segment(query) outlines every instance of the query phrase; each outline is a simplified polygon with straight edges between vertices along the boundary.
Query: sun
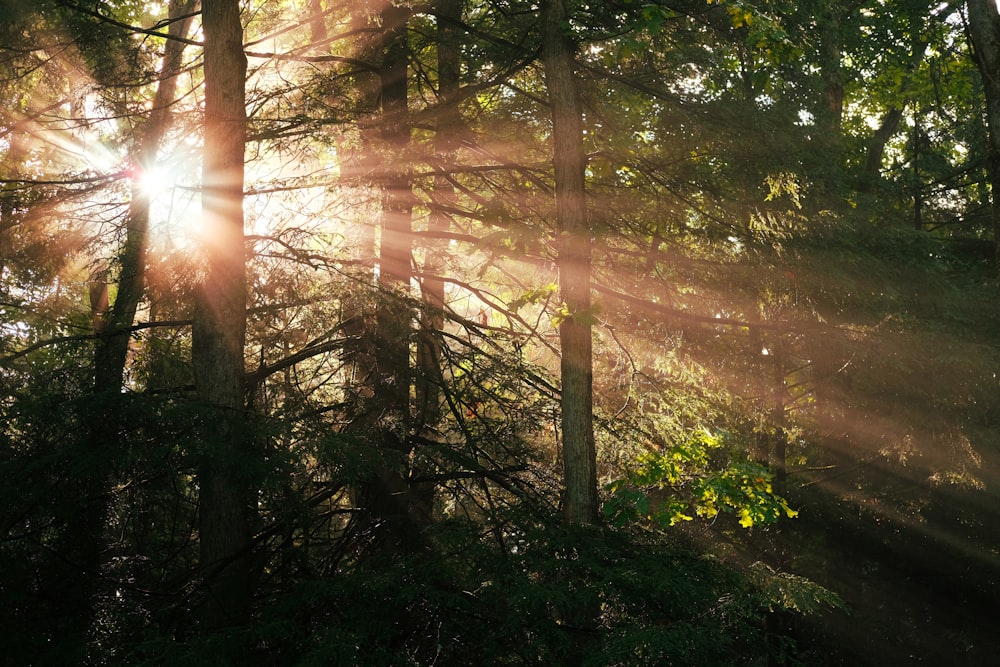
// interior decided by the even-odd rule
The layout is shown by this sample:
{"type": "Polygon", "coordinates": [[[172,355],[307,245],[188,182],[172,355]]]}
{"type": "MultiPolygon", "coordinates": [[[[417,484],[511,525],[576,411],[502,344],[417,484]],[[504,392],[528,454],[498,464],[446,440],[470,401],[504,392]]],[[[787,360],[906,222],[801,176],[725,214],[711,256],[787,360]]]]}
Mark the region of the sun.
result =
{"type": "Polygon", "coordinates": [[[195,244],[202,225],[200,190],[200,165],[187,154],[169,156],[145,167],[135,164],[129,170],[131,193],[134,203],[146,209],[152,234],[169,248],[188,248],[195,244]]]}
{"type": "Polygon", "coordinates": [[[146,168],[136,166],[134,174],[134,180],[135,186],[139,193],[151,199],[167,193],[177,185],[178,172],[173,168],[160,165],[153,165],[146,168]]]}

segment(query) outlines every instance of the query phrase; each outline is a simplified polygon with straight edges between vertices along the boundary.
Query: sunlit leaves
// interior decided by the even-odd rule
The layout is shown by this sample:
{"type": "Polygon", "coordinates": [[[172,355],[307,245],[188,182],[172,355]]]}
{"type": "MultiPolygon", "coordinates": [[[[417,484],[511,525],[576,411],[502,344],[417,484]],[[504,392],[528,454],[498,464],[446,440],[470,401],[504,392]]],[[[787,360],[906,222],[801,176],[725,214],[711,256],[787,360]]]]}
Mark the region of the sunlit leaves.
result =
{"type": "Polygon", "coordinates": [[[599,316],[602,310],[602,305],[596,302],[586,309],[571,310],[564,302],[555,311],[552,318],[553,325],[558,326],[568,320],[572,320],[577,323],[584,326],[595,326],[599,321],[599,316]]]}
{"type": "Polygon", "coordinates": [[[771,473],[761,465],[738,457],[727,461],[724,455],[722,438],[707,431],[698,431],[687,441],[675,444],[665,450],[654,449],[641,454],[623,479],[612,482],[605,488],[611,495],[604,507],[605,514],[616,526],[638,521],[651,521],[669,527],[681,521],[691,521],[696,516],[712,520],[721,512],[735,513],[742,528],[772,523],[783,517],[794,518],[798,513],[773,491],[771,473]]]}
{"type": "Polygon", "coordinates": [[[764,201],[772,201],[787,196],[796,209],[802,209],[802,204],[800,196],[801,191],[801,187],[799,179],[795,174],[788,172],[782,172],[780,173],[770,174],[766,177],[765,181],[769,191],[764,201]]]}
{"type": "Polygon", "coordinates": [[[541,287],[528,290],[523,293],[515,299],[509,302],[508,307],[513,311],[517,311],[526,305],[547,301],[554,294],[558,291],[558,285],[555,283],[550,283],[541,287]]]}

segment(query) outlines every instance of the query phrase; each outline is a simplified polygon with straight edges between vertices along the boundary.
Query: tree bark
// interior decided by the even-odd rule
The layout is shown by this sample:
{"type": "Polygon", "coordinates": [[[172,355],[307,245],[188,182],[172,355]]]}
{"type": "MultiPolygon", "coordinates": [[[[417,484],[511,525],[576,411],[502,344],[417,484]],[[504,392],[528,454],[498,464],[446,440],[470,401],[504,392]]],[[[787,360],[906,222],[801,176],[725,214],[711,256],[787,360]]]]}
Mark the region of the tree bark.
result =
{"type": "MultiPolygon", "coordinates": [[[[431,426],[440,418],[440,374],[441,352],[440,340],[436,334],[444,325],[444,282],[441,278],[444,272],[447,250],[440,238],[451,226],[451,219],[446,211],[454,205],[454,188],[446,176],[438,176],[434,181],[433,197],[434,203],[426,226],[432,237],[424,247],[425,255],[420,287],[425,307],[421,315],[421,331],[417,353],[417,364],[421,371],[416,388],[417,410],[424,425],[431,426]]],[[[443,167],[450,164],[454,158],[455,134],[461,125],[461,118],[452,103],[458,94],[460,60],[454,25],[461,19],[462,5],[461,0],[438,0],[435,6],[435,15],[437,19],[437,102],[439,106],[434,138],[435,157],[443,167]]]]}
{"type": "Polygon", "coordinates": [[[998,266],[1000,266],[1000,13],[994,0],[967,0],[968,18],[968,30],[973,46],[976,62],[982,78],[985,93],[988,136],[988,173],[991,189],[991,214],[994,233],[995,251],[998,266]]]}
{"type": "MultiPolygon", "coordinates": [[[[424,243],[424,257],[420,285],[423,304],[417,341],[417,374],[415,380],[415,429],[432,438],[441,416],[443,378],[441,332],[444,326],[445,284],[442,276],[447,273],[448,244],[442,237],[451,227],[450,209],[455,206],[455,190],[449,178],[442,175],[434,179],[431,195],[433,200],[427,226],[432,238],[424,243]]],[[[461,22],[463,0],[437,0],[434,7],[437,35],[437,112],[433,145],[435,162],[440,167],[447,168],[454,163],[462,121],[456,102],[460,85],[460,57],[457,25],[461,22]]],[[[421,480],[425,473],[419,457],[415,457],[410,472],[410,513],[419,524],[433,519],[435,483],[421,480]]]]}
{"type": "Polygon", "coordinates": [[[834,0],[826,5],[820,24],[820,58],[826,106],[822,111],[824,128],[835,134],[829,139],[839,139],[844,105],[844,87],[842,65],[842,37],[841,33],[843,20],[852,9],[834,0]]]}
{"type": "MultiPolygon", "coordinates": [[[[447,210],[454,206],[454,188],[446,176],[438,176],[434,182],[433,192],[434,206],[429,217],[428,226],[432,239],[426,244],[421,289],[424,305],[421,320],[421,330],[417,357],[420,374],[416,389],[417,414],[424,426],[433,426],[440,417],[440,372],[441,350],[440,339],[437,334],[443,327],[445,299],[443,275],[447,258],[446,243],[436,239],[449,230],[451,223],[447,210]]],[[[437,103],[439,107],[434,142],[435,156],[443,167],[453,162],[456,145],[456,135],[460,130],[462,120],[454,103],[459,92],[460,58],[455,26],[461,18],[462,0],[438,0],[435,11],[437,22],[437,103]]]]}
{"type": "MultiPolygon", "coordinates": [[[[197,5],[197,0],[172,0],[169,10],[169,19],[175,19],[169,24],[168,34],[175,39],[166,40],[159,81],[152,105],[150,116],[145,125],[135,163],[136,171],[127,221],[125,243],[119,257],[120,267],[117,295],[111,308],[95,312],[95,333],[99,334],[95,355],[95,391],[120,391],[130,337],[128,329],[132,324],[139,304],[145,292],[145,270],[150,208],[150,196],[139,185],[142,173],[155,165],[157,153],[170,122],[170,106],[175,102],[178,78],[181,70],[183,49],[187,46],[177,38],[186,36],[192,20],[191,14],[197,5]]],[[[107,305],[107,283],[101,286],[104,292],[97,302],[107,305]]]]}
{"type": "Polygon", "coordinates": [[[365,421],[374,421],[380,466],[366,487],[364,501],[376,528],[375,548],[382,556],[393,557],[412,551],[416,545],[416,536],[409,509],[408,469],[411,446],[410,388],[411,384],[410,359],[411,309],[405,298],[411,278],[412,248],[412,195],[407,153],[410,137],[407,103],[408,73],[408,52],[407,33],[411,9],[389,3],[380,12],[382,61],[379,69],[380,115],[379,146],[382,160],[377,179],[381,194],[379,262],[379,285],[382,292],[376,305],[374,340],[375,363],[373,401],[369,407],[371,414],[365,421]]]}
{"type": "Polygon", "coordinates": [[[246,285],[243,207],[244,156],[246,132],[245,81],[247,67],[238,0],[203,0],[205,103],[201,250],[205,260],[204,277],[197,291],[193,326],[192,353],[198,397],[207,411],[200,474],[200,559],[208,596],[206,624],[217,629],[246,621],[251,595],[250,543],[255,501],[251,480],[250,444],[245,429],[243,385],[246,326],[246,285]]]}
{"type": "MultiPolygon", "coordinates": [[[[78,512],[68,524],[58,550],[70,565],[64,582],[58,575],[52,578],[57,595],[66,599],[67,626],[62,629],[63,638],[77,645],[73,650],[84,654],[95,616],[94,607],[100,596],[109,594],[102,584],[109,546],[105,533],[108,516],[109,489],[115,482],[109,464],[118,448],[123,427],[118,416],[122,398],[121,392],[132,325],[138,305],[146,291],[144,282],[150,206],[149,196],[136,183],[133,187],[126,223],[125,243],[119,255],[120,272],[116,299],[110,304],[107,278],[92,282],[90,288],[93,329],[95,335],[93,395],[98,398],[91,413],[82,416],[87,425],[85,449],[81,456],[99,464],[82,467],[73,482],[78,512]]],[[[157,152],[169,123],[169,107],[175,100],[184,42],[167,39],[151,111],[139,140],[135,161],[139,169],[149,168],[155,161],[157,152]]],[[[168,12],[169,19],[190,15],[195,5],[194,0],[172,0],[168,12]]],[[[170,23],[168,33],[173,37],[185,37],[191,22],[189,17],[170,23]]]]}
{"type": "Polygon", "coordinates": [[[888,142],[896,132],[903,116],[902,110],[893,106],[883,115],[881,123],[875,132],[866,152],[866,157],[863,171],[861,192],[871,192],[879,182],[881,169],[886,146],[888,142]]]}
{"type": "Polygon", "coordinates": [[[568,17],[565,0],[550,0],[542,5],[543,37],[542,55],[552,120],[560,293],[567,315],[560,324],[563,456],[565,493],[564,514],[569,523],[596,524],[598,516],[598,499],[596,475],[596,453],[593,429],[593,386],[590,278],[591,274],[591,243],[585,196],[585,178],[586,158],[583,147],[583,118],[582,103],[574,73],[575,46],[567,33],[568,17]]]}

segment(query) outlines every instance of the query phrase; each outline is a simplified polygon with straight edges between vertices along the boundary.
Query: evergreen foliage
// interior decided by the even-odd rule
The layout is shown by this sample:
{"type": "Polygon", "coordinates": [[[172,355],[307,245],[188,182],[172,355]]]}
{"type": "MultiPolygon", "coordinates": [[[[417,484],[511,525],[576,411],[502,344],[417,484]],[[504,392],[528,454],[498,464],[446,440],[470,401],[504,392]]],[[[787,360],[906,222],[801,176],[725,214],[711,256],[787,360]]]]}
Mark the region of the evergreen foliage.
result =
{"type": "Polygon", "coordinates": [[[247,68],[245,144],[242,237],[234,213],[226,246],[206,232],[203,148],[233,137],[205,128],[203,49],[240,59],[204,34],[189,2],[4,1],[0,3],[0,633],[9,664],[540,665],[779,665],[988,664],[998,648],[989,616],[998,591],[998,310],[988,93],[968,37],[966,3],[749,0],[576,2],[537,3],[446,0],[386,3],[256,0],[239,3],[247,68]],[[594,525],[569,516],[565,407],[594,441],[601,515],[594,525]],[[231,351],[226,401],[206,393],[205,376],[225,368],[203,347],[206,335],[231,346],[211,305],[224,276],[247,308],[229,323],[247,334],[231,351]],[[208,517],[240,516],[247,541],[206,554],[208,517]],[[564,393],[564,381],[592,364],[592,393],[564,393]],[[572,72],[565,107],[554,100],[556,66],[572,72]],[[582,192],[565,188],[563,157],[583,172],[582,192]],[[569,257],[580,259],[576,293],[566,298],[569,257]],[[570,326],[590,332],[592,354],[576,338],[559,336],[570,326]],[[100,354],[122,340],[121,369],[100,354]],[[246,262],[219,270],[225,252],[246,262]],[[566,207],[587,215],[566,226],[566,207]]]}

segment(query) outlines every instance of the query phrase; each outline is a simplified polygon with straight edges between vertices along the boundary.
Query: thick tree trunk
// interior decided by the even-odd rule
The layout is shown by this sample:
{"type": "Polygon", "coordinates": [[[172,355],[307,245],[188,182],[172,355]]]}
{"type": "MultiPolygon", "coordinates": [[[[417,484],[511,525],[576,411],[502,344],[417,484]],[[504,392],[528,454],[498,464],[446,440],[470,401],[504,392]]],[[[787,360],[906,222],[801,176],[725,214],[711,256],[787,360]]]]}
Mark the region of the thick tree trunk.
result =
{"type": "Polygon", "coordinates": [[[243,385],[246,324],[246,288],[243,205],[244,155],[246,133],[245,82],[247,63],[242,44],[243,36],[238,0],[204,0],[202,13],[204,36],[205,109],[201,247],[205,260],[204,278],[198,289],[193,329],[192,354],[198,395],[207,410],[200,476],[200,557],[208,595],[207,623],[214,628],[242,623],[247,618],[251,593],[250,545],[255,503],[251,479],[250,443],[245,428],[243,385]]]}
{"type": "Polygon", "coordinates": [[[866,192],[872,191],[879,181],[885,150],[888,142],[896,132],[903,116],[903,110],[893,107],[885,113],[879,126],[875,132],[866,152],[866,158],[864,166],[861,187],[861,191],[866,192]]]}
{"type": "Polygon", "coordinates": [[[1000,13],[994,0],[967,0],[968,16],[968,27],[985,92],[987,113],[988,139],[988,173],[991,186],[991,211],[996,249],[997,262],[1000,267],[1000,13]]]}
{"type": "Polygon", "coordinates": [[[596,523],[598,516],[598,498],[596,476],[596,453],[593,429],[591,299],[590,292],[591,244],[585,197],[585,178],[586,158],[583,148],[582,103],[573,70],[574,46],[566,32],[568,21],[565,0],[550,0],[543,4],[543,58],[545,77],[552,117],[559,274],[560,294],[568,315],[560,324],[563,452],[565,492],[564,510],[566,520],[571,523],[596,523]]]}

